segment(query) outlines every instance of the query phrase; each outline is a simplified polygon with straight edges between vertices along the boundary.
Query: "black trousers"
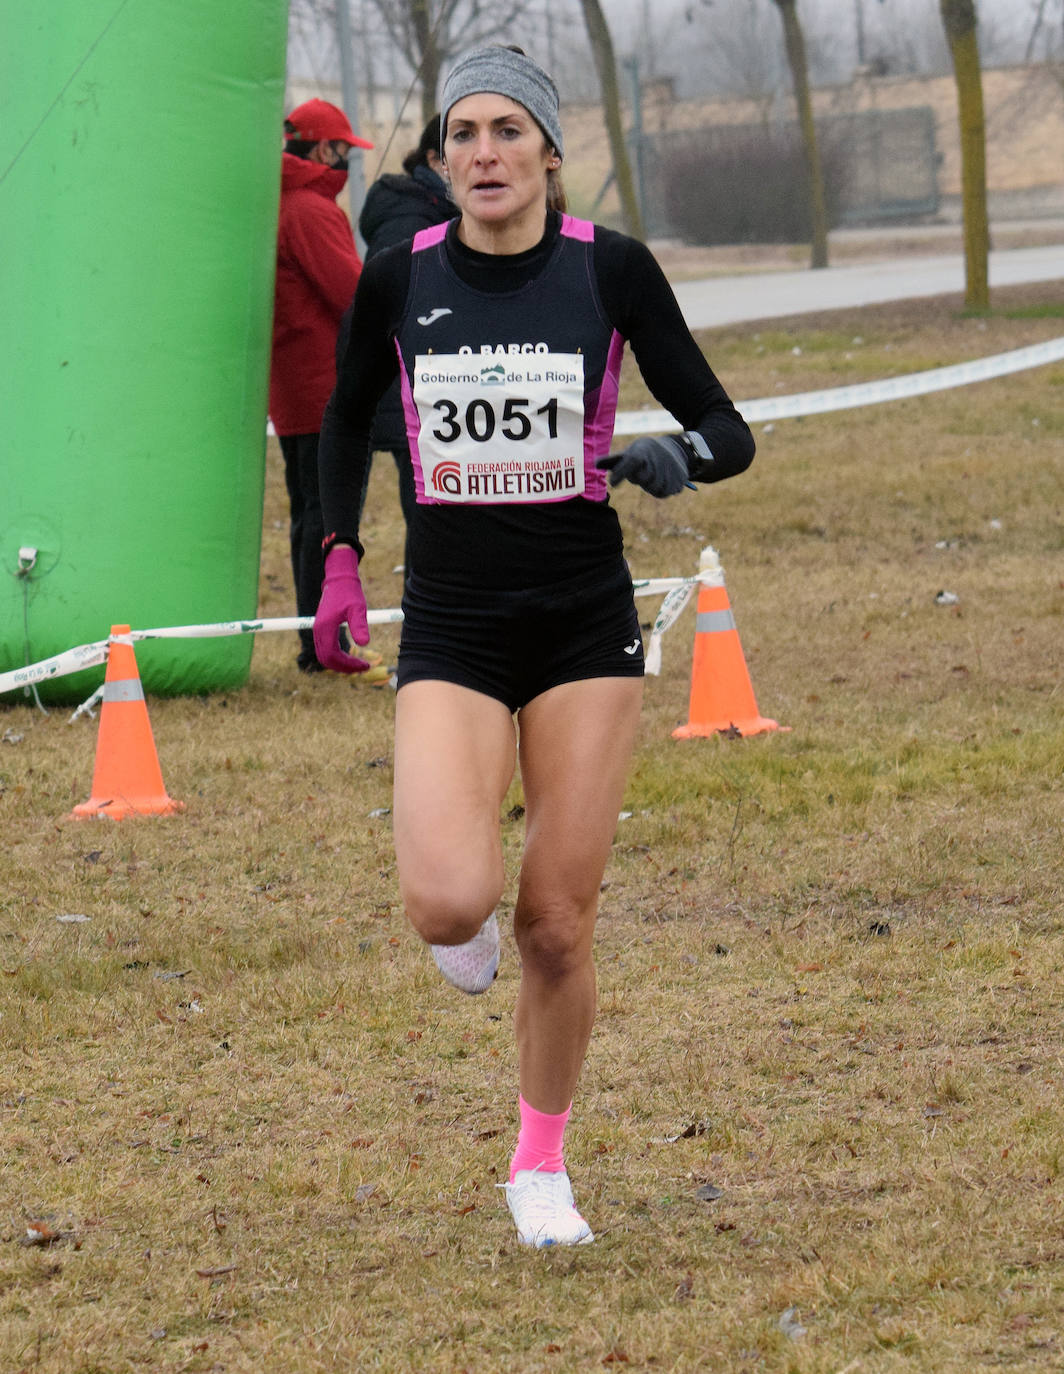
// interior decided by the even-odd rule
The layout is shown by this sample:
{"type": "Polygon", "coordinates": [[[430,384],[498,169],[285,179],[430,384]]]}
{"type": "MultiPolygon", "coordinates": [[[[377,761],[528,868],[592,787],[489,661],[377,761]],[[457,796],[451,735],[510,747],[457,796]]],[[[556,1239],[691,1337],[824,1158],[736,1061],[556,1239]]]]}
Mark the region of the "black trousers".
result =
{"type": "MultiPolygon", "coordinates": [[[[323,579],[323,554],[321,545],[324,534],[318,478],[318,433],[278,436],[285,464],[285,477],[290,507],[290,541],[297,614],[301,616],[313,616],[317,610],[323,579]]],[[[302,669],[317,664],[312,630],[299,631],[301,646],[298,663],[302,669]]]]}

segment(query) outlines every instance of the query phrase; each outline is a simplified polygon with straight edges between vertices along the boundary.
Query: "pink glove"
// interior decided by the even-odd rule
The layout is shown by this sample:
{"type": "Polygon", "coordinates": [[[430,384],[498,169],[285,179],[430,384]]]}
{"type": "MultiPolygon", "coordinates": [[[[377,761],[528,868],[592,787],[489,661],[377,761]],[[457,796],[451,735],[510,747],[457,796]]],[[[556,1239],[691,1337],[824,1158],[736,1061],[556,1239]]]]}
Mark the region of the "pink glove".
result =
{"type": "Polygon", "coordinates": [[[358,645],[367,645],[370,639],[366,603],[358,572],[359,560],[355,548],[345,545],[335,545],[327,554],[322,592],[313,627],[315,651],[319,660],[326,668],[348,674],[366,671],[372,665],[340,648],[340,626],[346,622],[351,639],[358,645]]]}

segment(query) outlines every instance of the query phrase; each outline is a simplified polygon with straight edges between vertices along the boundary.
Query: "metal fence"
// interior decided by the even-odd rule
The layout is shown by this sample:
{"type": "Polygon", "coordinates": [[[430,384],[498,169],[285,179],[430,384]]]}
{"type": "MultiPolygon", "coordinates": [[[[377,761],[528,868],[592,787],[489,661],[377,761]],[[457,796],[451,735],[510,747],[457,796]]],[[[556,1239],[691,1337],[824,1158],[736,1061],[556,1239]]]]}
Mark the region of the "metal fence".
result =
{"type": "MultiPolygon", "coordinates": [[[[799,127],[794,121],[762,124],[711,125],[700,128],[641,134],[640,146],[633,148],[633,162],[642,172],[641,196],[648,235],[704,243],[802,240],[809,235],[805,162],[799,127]]],[[[831,225],[887,222],[933,214],[939,207],[934,115],[930,106],[896,110],[859,112],[821,117],[816,124],[831,225]]]]}

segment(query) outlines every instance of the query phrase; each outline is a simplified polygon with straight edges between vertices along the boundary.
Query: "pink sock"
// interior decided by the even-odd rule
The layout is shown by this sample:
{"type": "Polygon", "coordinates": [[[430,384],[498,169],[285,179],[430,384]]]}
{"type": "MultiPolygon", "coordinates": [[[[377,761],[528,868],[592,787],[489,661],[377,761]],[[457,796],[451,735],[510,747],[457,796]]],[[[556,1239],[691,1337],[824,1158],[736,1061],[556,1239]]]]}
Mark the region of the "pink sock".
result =
{"type": "Polygon", "coordinates": [[[573,1104],[560,1114],[547,1114],[534,1109],[519,1094],[520,1128],[516,1149],[510,1166],[510,1183],[514,1180],[516,1173],[522,1170],[538,1169],[542,1172],[560,1172],[564,1170],[563,1145],[564,1132],[573,1104]]]}

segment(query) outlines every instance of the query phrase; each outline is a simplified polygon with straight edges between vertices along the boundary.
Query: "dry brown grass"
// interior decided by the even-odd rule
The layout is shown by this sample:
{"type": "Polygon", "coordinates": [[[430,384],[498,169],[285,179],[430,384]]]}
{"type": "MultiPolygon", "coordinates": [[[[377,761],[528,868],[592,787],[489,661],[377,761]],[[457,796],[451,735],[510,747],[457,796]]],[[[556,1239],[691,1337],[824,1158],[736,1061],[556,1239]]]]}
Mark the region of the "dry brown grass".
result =
{"type": "MultiPolygon", "coordinates": [[[[513,946],[490,995],[465,1001],[442,985],[398,907],[389,820],[392,694],[296,674],[292,636],[262,636],[247,689],[221,697],[150,702],[167,790],[188,805],[181,817],[110,824],[65,819],[89,791],[96,730],[20,704],[0,713],[0,790],[6,857],[0,887],[0,1112],[4,1157],[0,1244],[0,1368],[36,1372],[656,1369],[850,1374],[889,1371],[1057,1370],[1064,1365],[1064,1212],[1060,1118],[1064,952],[1062,892],[1064,369],[1059,365],[939,396],[774,426],[746,477],[661,505],[627,489],[619,499],[636,576],[693,572],[703,542],[719,548],[760,707],[793,731],[744,741],[671,741],[669,730],[686,717],[691,613],[666,638],[663,677],[649,682],[640,742],[604,895],[598,947],[602,1006],[570,1134],[570,1168],[599,1242],[582,1251],[530,1254],[516,1246],[499,1194],[514,1131],[513,946]],[[48,1245],[20,1245],[36,1219],[60,1234],[48,1245]]],[[[1060,333],[1060,317],[964,319],[940,300],[706,335],[710,355],[736,397],[805,389],[989,354],[1060,333]]],[[[393,471],[381,460],[373,476],[368,568],[371,605],[396,604],[401,537],[393,471]]],[[[278,458],[270,451],[261,611],[290,611],[278,458]]],[[[997,307],[1064,301],[1060,287],[997,293],[997,307]]],[[[521,847],[520,820],[503,827],[512,869],[521,847]]]]}

